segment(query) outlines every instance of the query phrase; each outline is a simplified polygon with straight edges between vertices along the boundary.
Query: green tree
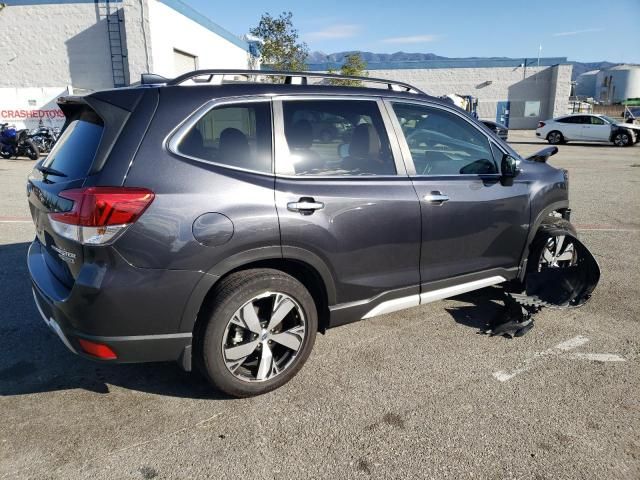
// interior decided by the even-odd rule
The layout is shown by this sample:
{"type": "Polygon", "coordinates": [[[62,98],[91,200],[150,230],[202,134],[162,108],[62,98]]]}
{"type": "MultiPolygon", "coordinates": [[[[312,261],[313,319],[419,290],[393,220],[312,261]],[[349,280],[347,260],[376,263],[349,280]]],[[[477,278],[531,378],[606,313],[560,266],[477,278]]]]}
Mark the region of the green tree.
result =
{"type": "Polygon", "coordinates": [[[268,13],[263,14],[257,26],[251,29],[249,33],[263,41],[258,47],[262,62],[277,71],[301,71],[307,68],[306,62],[309,52],[306,43],[300,42],[298,32],[292,24],[292,12],[282,12],[279,17],[275,18],[268,13]]]}
{"type": "MultiPolygon", "coordinates": [[[[339,70],[329,69],[329,73],[339,73],[340,75],[351,76],[368,76],[366,69],[366,63],[359,53],[354,53],[346,56],[342,65],[339,70]]],[[[345,86],[362,86],[363,82],[359,80],[350,80],[332,79],[330,84],[345,86]]]]}

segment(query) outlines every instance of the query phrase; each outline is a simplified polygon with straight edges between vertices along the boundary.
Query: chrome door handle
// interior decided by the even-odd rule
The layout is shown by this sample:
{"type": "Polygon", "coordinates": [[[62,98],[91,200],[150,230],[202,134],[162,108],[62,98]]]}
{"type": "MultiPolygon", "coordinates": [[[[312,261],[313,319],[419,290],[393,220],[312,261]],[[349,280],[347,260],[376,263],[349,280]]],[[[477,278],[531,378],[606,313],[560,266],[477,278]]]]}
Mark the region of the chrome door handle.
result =
{"type": "Polygon", "coordinates": [[[287,203],[287,209],[291,211],[295,211],[299,212],[303,214],[310,214],[317,210],[324,208],[324,203],[320,202],[316,202],[314,199],[308,198],[302,198],[296,202],[291,202],[287,203]]]}
{"type": "Polygon", "coordinates": [[[433,191],[423,197],[426,202],[436,205],[441,205],[445,202],[449,200],[449,196],[445,195],[438,191],[433,191]]]}

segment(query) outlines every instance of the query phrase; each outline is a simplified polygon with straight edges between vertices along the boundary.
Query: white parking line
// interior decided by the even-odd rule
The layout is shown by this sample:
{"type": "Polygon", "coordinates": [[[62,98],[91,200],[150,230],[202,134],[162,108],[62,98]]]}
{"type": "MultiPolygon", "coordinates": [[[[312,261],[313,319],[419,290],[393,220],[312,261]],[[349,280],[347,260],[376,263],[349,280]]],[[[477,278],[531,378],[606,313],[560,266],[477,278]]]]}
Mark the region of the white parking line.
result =
{"type": "Polygon", "coordinates": [[[609,354],[587,353],[572,353],[569,358],[577,359],[581,359],[593,361],[606,362],[624,362],[625,358],[615,354],[609,354]]]}
{"type": "Polygon", "coordinates": [[[589,342],[589,338],[579,335],[541,352],[536,352],[530,357],[524,360],[521,365],[512,370],[508,371],[500,370],[492,374],[495,379],[501,382],[505,382],[522,373],[529,371],[534,367],[537,360],[549,356],[560,356],[571,359],[605,362],[625,362],[624,358],[616,354],[582,353],[574,352],[567,354],[565,353],[584,345],[589,342]]]}
{"type": "Polygon", "coordinates": [[[590,340],[588,338],[580,335],[564,342],[562,342],[553,348],[566,351],[576,348],[585,344],[590,340]]]}

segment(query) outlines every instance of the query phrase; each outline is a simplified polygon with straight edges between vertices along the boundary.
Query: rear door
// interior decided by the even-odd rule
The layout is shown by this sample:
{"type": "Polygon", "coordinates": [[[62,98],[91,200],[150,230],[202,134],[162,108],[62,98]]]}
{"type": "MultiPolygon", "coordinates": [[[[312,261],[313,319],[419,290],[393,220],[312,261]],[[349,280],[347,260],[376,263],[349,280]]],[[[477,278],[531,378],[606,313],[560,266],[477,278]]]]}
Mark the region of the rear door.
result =
{"type": "Polygon", "coordinates": [[[559,129],[563,135],[565,139],[572,140],[582,139],[582,128],[584,121],[585,116],[570,116],[556,120],[560,124],[559,129]]]}
{"type": "Polygon", "coordinates": [[[389,110],[395,114],[394,121],[407,167],[421,202],[422,228],[422,242],[420,268],[423,293],[442,287],[442,283],[447,281],[459,284],[469,281],[492,279],[494,284],[516,273],[527,234],[529,221],[528,184],[517,180],[510,186],[501,185],[499,165],[504,151],[466,116],[444,107],[433,104],[412,103],[400,101],[387,103],[389,110]],[[472,275],[471,280],[457,277],[472,275]]]}
{"type": "Polygon", "coordinates": [[[327,266],[334,280],[337,304],[362,301],[384,294],[390,298],[417,295],[419,291],[419,265],[421,226],[420,207],[412,182],[407,175],[396,143],[390,143],[388,118],[383,115],[381,100],[374,97],[299,96],[276,99],[274,103],[276,152],[276,171],[275,198],[279,217],[284,257],[295,250],[303,252],[306,259],[316,258],[327,266]],[[321,126],[313,124],[320,119],[326,124],[328,118],[336,127],[333,135],[323,135],[321,126]]]}

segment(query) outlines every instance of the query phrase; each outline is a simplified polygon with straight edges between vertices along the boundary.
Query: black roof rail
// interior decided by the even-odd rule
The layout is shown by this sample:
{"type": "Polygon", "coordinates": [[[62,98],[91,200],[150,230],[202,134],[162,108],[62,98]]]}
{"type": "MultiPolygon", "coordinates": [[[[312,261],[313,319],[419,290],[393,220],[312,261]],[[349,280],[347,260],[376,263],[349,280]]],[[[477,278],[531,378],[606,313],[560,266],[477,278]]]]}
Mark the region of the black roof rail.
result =
{"type": "Polygon", "coordinates": [[[409,84],[402,82],[391,80],[372,77],[350,76],[326,73],[291,71],[253,70],[217,69],[202,69],[183,74],[173,79],[167,79],[161,76],[152,74],[142,74],[141,84],[146,85],[155,85],[160,84],[170,86],[174,86],[179,85],[189,80],[197,81],[196,78],[205,76],[209,77],[202,83],[209,83],[216,76],[234,75],[248,77],[246,78],[263,76],[284,78],[284,84],[293,84],[295,79],[300,79],[300,84],[307,85],[309,78],[331,79],[338,80],[348,80],[387,85],[388,90],[394,90],[398,88],[403,91],[420,94],[425,94],[424,92],[409,84]]]}

